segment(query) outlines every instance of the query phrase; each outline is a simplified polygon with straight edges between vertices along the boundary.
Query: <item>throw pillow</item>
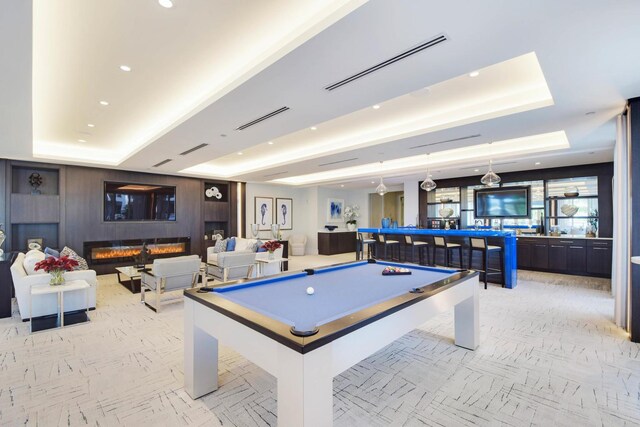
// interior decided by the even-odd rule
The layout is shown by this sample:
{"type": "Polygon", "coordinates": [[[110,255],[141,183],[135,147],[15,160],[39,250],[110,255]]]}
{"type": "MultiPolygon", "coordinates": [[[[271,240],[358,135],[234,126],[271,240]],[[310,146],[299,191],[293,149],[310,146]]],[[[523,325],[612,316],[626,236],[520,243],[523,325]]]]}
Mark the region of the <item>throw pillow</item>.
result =
{"type": "Polygon", "coordinates": [[[45,255],[50,256],[52,256],[58,258],[60,257],[60,252],[59,252],[56,250],[49,247],[46,247],[44,251],[45,255]]]}
{"type": "Polygon", "coordinates": [[[227,239],[220,239],[216,241],[216,242],[213,249],[213,253],[219,253],[224,252],[226,251],[227,243],[227,239]]]}
{"type": "Polygon", "coordinates": [[[235,237],[232,237],[228,239],[228,240],[226,248],[226,251],[230,252],[231,251],[235,251],[236,245],[236,241],[235,237]]]}
{"type": "Polygon", "coordinates": [[[256,252],[267,252],[266,248],[262,247],[264,244],[265,243],[260,240],[258,240],[257,243],[257,248],[256,252]]]}
{"type": "Polygon", "coordinates": [[[28,275],[43,274],[47,273],[43,270],[35,270],[35,265],[39,262],[45,259],[46,256],[43,251],[33,250],[28,252],[25,256],[23,263],[23,267],[28,275]]]}
{"type": "Polygon", "coordinates": [[[88,265],[85,259],[79,256],[76,252],[69,248],[66,245],[60,253],[60,256],[67,256],[71,259],[77,260],[78,264],[79,265],[75,267],[73,271],[82,270],[89,270],[88,265]]]}

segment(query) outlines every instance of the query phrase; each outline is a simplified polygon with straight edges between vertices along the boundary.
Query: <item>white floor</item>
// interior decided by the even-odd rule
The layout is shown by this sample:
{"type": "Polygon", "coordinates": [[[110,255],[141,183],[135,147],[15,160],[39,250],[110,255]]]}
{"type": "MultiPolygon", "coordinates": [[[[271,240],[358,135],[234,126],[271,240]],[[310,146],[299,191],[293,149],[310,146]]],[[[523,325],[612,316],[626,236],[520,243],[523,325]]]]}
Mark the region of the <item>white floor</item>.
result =
{"type": "MultiPolygon", "coordinates": [[[[611,426],[640,424],[640,345],[629,342],[626,333],[612,324],[613,302],[608,292],[596,289],[604,282],[564,276],[519,272],[519,287],[509,291],[493,285],[481,292],[481,346],[475,353],[452,345],[452,313],[443,314],[340,375],[334,381],[334,418],[336,426],[407,426],[512,425],[611,426]]],[[[177,302],[158,315],[140,304],[138,298],[116,282],[114,274],[99,277],[98,307],[90,324],[28,335],[28,323],[20,322],[18,316],[0,320],[0,425],[60,425],[141,426],[220,425],[255,426],[276,425],[275,379],[227,348],[221,351],[221,389],[193,402],[182,389],[182,303],[176,294],[177,302]]],[[[353,260],[353,254],[340,256],[292,258],[290,267],[296,269],[353,260]]]]}

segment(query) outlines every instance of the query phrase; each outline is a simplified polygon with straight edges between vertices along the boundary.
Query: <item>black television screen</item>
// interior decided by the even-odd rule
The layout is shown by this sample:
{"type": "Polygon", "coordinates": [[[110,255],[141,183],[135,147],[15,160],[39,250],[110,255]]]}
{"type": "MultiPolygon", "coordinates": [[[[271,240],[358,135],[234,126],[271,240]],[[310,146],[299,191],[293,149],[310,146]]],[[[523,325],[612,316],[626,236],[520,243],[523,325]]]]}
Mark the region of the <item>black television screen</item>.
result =
{"type": "Polygon", "coordinates": [[[530,217],[530,186],[516,186],[512,187],[490,188],[474,190],[474,209],[476,218],[526,218],[530,217]]]}
{"type": "Polygon", "coordinates": [[[176,221],[176,216],[176,187],[168,186],[132,183],[104,182],[104,221],[176,221]]]}

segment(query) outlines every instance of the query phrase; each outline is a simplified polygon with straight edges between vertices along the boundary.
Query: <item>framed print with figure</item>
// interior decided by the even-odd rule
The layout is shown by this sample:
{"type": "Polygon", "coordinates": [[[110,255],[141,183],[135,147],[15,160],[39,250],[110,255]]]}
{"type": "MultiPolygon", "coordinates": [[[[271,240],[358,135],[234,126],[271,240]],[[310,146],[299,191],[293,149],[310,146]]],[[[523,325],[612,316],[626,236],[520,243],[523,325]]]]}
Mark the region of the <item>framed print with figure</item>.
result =
{"type": "Polygon", "coordinates": [[[273,198],[269,197],[259,197],[255,196],[254,201],[255,223],[258,224],[259,231],[267,231],[271,229],[271,225],[273,222],[274,217],[273,214],[273,198]]]}
{"type": "Polygon", "coordinates": [[[292,230],[292,198],[276,198],[276,213],[277,223],[280,227],[280,230],[292,230]]]}

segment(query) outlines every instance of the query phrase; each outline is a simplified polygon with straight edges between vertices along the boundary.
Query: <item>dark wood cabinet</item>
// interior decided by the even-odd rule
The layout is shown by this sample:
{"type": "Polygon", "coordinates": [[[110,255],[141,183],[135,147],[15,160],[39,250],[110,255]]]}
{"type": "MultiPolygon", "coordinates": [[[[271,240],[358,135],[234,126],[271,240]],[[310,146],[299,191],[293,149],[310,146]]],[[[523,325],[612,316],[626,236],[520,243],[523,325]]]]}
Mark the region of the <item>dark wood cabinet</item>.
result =
{"type": "Polygon", "coordinates": [[[531,269],[536,270],[547,270],[549,267],[548,261],[549,255],[548,250],[549,252],[548,244],[545,242],[537,242],[532,245],[531,269]]]}
{"type": "Polygon", "coordinates": [[[517,245],[517,260],[518,268],[526,269],[531,267],[532,255],[532,243],[525,241],[521,242],[519,238],[517,245]]]}
{"type": "Polygon", "coordinates": [[[611,275],[612,263],[612,241],[590,241],[587,243],[586,256],[586,268],[588,273],[595,275],[601,275],[609,277],[611,275]]]}
{"type": "Polygon", "coordinates": [[[567,246],[554,243],[550,243],[548,251],[548,269],[560,272],[565,272],[567,269],[567,246]]]}
{"type": "Polygon", "coordinates": [[[11,317],[11,303],[13,295],[13,284],[10,269],[11,265],[15,258],[17,251],[12,253],[6,253],[0,256],[0,318],[11,317]]]}
{"type": "Polygon", "coordinates": [[[356,232],[340,232],[335,231],[331,232],[318,232],[318,251],[320,255],[331,255],[351,252],[355,252],[356,246],[356,232]]]}
{"type": "Polygon", "coordinates": [[[586,244],[582,241],[578,242],[575,242],[569,245],[567,249],[567,270],[570,272],[574,272],[578,273],[586,271],[586,244]]]}

